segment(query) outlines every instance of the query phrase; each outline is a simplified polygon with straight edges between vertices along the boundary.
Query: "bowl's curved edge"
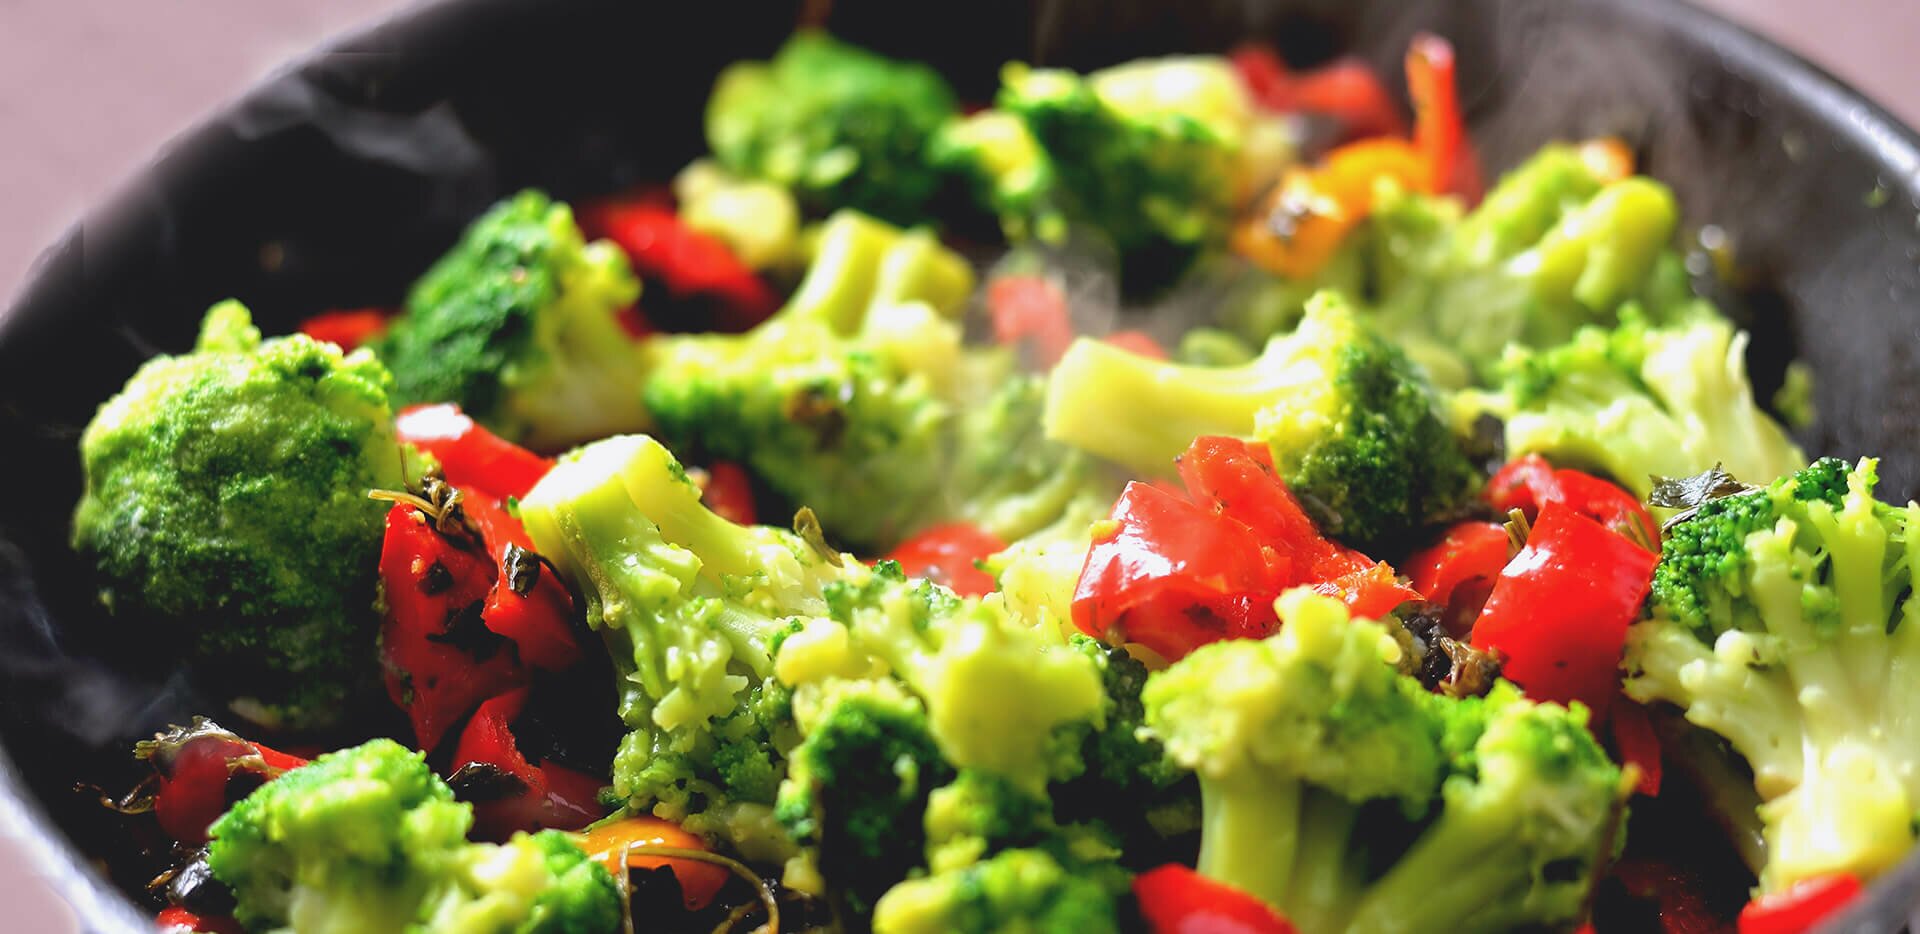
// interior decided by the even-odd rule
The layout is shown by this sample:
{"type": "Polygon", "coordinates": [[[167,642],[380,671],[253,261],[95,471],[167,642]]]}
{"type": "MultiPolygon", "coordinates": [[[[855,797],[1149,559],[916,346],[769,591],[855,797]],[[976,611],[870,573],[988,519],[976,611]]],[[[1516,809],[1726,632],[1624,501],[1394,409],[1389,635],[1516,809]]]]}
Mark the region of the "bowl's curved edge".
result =
{"type": "MultiPolygon", "coordinates": [[[[1615,5],[1676,31],[1701,37],[1738,71],[1769,75],[1786,92],[1820,111],[1845,115],[1839,122],[1860,145],[1899,170],[1899,176],[1880,180],[1920,206],[1920,134],[1905,126],[1885,108],[1823,68],[1732,21],[1682,0],[1613,0],[1615,5]]],[[[73,909],[83,929],[90,931],[145,931],[152,923],[81,858],[32,795],[11,756],[0,747],[0,831],[19,841],[50,885],[73,909]]],[[[0,312],[0,341],[22,324],[15,312],[34,305],[33,297],[42,290],[72,287],[72,277],[83,277],[88,239],[110,241],[143,206],[135,182],[143,175],[169,164],[212,136],[226,107],[206,115],[167,144],[148,167],[131,174],[102,206],[91,211],[34,261],[0,312]]],[[[466,15],[472,0],[417,0],[405,8],[336,36],[278,71],[235,100],[244,101],[335,50],[377,37],[398,42],[435,33],[447,21],[466,15]]],[[[1920,852],[1879,880],[1853,909],[1821,928],[1829,934],[1891,930],[1908,921],[1920,904],[1920,852]]]]}

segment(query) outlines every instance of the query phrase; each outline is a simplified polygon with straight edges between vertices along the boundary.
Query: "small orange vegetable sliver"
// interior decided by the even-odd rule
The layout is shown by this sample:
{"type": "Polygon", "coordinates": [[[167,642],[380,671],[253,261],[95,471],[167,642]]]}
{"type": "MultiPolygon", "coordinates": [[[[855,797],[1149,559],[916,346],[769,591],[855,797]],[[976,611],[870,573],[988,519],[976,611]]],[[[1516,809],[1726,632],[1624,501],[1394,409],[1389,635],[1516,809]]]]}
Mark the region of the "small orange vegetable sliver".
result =
{"type": "Polygon", "coordinates": [[[685,906],[690,910],[699,910],[709,905],[730,876],[729,870],[719,865],[691,860],[642,855],[627,856],[625,868],[620,860],[629,847],[655,846],[706,851],[708,847],[701,838],[666,820],[646,816],[629,818],[591,828],[578,836],[578,843],[590,859],[605,866],[618,877],[630,868],[653,868],[665,866],[671,869],[680,885],[685,906]]]}

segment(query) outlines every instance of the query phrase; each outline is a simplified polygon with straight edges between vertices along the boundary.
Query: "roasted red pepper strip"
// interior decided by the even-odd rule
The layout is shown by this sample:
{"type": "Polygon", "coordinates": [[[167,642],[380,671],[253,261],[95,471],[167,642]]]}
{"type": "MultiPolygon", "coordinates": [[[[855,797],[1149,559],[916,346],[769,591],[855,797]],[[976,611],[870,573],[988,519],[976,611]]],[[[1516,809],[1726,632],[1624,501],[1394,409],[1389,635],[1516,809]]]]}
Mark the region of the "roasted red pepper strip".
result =
{"type": "Polygon", "coordinates": [[[1650,515],[1637,498],[1620,487],[1588,474],[1569,469],[1555,469],[1539,454],[1528,454],[1505,465],[1489,481],[1485,497],[1495,509],[1505,513],[1517,508],[1530,519],[1537,516],[1541,507],[1550,502],[1562,503],[1641,545],[1659,542],[1657,528],[1650,515]]]}
{"type": "Polygon", "coordinates": [[[547,671],[561,671],[573,666],[581,657],[581,648],[571,624],[572,600],[564,582],[534,556],[532,543],[522,524],[502,507],[483,497],[467,498],[464,507],[470,523],[480,531],[487,556],[493,560],[497,573],[481,613],[484,624],[492,631],[513,641],[522,662],[547,671]],[[517,592],[505,570],[517,552],[521,573],[533,575],[533,586],[524,594],[517,592]]]}
{"type": "Polygon", "coordinates": [[[1483,649],[1497,649],[1508,657],[1502,673],[1537,700],[1581,701],[1593,711],[1596,724],[1604,719],[1619,686],[1618,664],[1629,625],[1638,614],[1648,590],[1657,556],[1560,503],[1544,504],[1525,547],[1504,567],[1471,634],[1471,645],[1483,649]]]}
{"type": "Polygon", "coordinates": [[[1608,723],[1616,756],[1621,762],[1636,766],[1638,774],[1635,790],[1642,795],[1655,796],[1659,794],[1663,775],[1661,745],[1645,708],[1622,695],[1613,699],[1608,723]]]}
{"type": "Polygon", "coordinates": [[[750,478],[745,469],[738,464],[727,461],[713,461],[706,467],[707,477],[702,494],[702,502],[711,510],[735,524],[750,525],[757,521],[757,512],[750,478]]]}
{"type": "Polygon", "coordinates": [[[710,848],[703,839],[666,820],[650,816],[636,816],[597,826],[580,837],[578,841],[588,858],[604,865],[618,877],[627,867],[640,868],[670,867],[679,883],[686,908],[692,912],[706,908],[731,877],[728,870],[715,864],[693,860],[641,855],[627,856],[624,868],[621,859],[630,846],[652,846],[704,851],[710,848]]]}
{"type": "Polygon", "coordinates": [[[1450,528],[1441,541],[1411,556],[1403,566],[1410,579],[1412,587],[1428,600],[1446,607],[1446,629],[1457,637],[1466,635],[1482,609],[1495,581],[1510,558],[1509,538],[1503,525],[1486,522],[1462,522],[1450,528]]]}
{"type": "Polygon", "coordinates": [[[1458,98],[1456,61],[1452,44],[1437,36],[1421,32],[1411,42],[1405,63],[1407,81],[1415,112],[1414,141],[1429,165],[1430,190],[1450,192],[1476,202],[1483,192],[1476,159],[1470,147],[1458,98]]]}
{"type": "Polygon", "coordinates": [[[1340,123],[1343,140],[1380,136],[1404,136],[1407,128],[1399,109],[1369,64],[1354,58],[1342,58],[1306,73],[1293,73],[1272,49],[1262,46],[1248,45],[1235,50],[1229,58],[1256,103],[1266,110],[1283,113],[1309,113],[1330,116],[1340,123]]]}
{"type": "Polygon", "coordinates": [[[232,934],[244,934],[243,928],[231,918],[204,916],[178,906],[171,906],[159,912],[155,919],[159,934],[232,934]]]}
{"type": "Polygon", "coordinates": [[[380,642],[385,685],[391,700],[409,714],[419,749],[434,750],[446,732],[483,701],[525,683],[527,674],[509,640],[490,630],[483,621],[483,611],[498,574],[497,564],[477,547],[460,547],[433,529],[422,513],[412,505],[396,504],[388,513],[379,568],[386,607],[380,642]]]}
{"type": "Polygon", "coordinates": [[[1295,928],[1272,908],[1253,896],[1225,884],[1204,877],[1184,865],[1169,864],[1145,872],[1134,878],[1133,889],[1143,918],[1152,934],[1293,934],[1295,928]]]}
{"type": "Polygon", "coordinates": [[[376,307],[327,311],[306,319],[299,327],[300,332],[321,341],[334,343],[344,350],[350,351],[382,336],[388,327],[392,312],[376,307]]]}
{"type": "Polygon", "coordinates": [[[886,558],[899,562],[904,573],[911,577],[923,577],[946,586],[963,596],[981,596],[992,592],[996,586],[994,578],[977,566],[980,560],[1004,550],[1008,546],[1004,541],[970,524],[952,523],[926,529],[896,547],[886,558]]]}
{"type": "Polygon", "coordinates": [[[1764,895],[1750,902],[1738,916],[1738,934],[1800,934],[1811,929],[1820,921],[1844,908],[1862,892],[1862,885],[1859,879],[1849,874],[1833,874],[1803,880],[1782,891],[1764,895]]]}
{"type": "Polygon", "coordinates": [[[604,201],[584,208],[581,214],[582,227],[592,236],[610,238],[626,252],[636,273],[645,281],[659,283],[672,298],[704,298],[714,300],[718,314],[715,324],[718,330],[744,331],[766,319],[780,304],[781,298],[720,239],[688,227],[671,208],[651,196],[604,201]]]}
{"type": "Polygon", "coordinates": [[[1103,340],[1110,345],[1123,349],[1140,356],[1161,360],[1168,359],[1168,353],[1160,343],[1144,331],[1136,330],[1123,330],[1108,334],[1103,340]]]}
{"type": "Polygon", "coordinates": [[[246,740],[213,725],[210,721],[198,720],[193,727],[177,728],[140,747],[142,755],[160,778],[153,796],[153,812],[163,831],[176,840],[191,847],[206,843],[208,826],[226,812],[233,803],[262,784],[308,761],[246,740]]]}
{"type": "Polygon", "coordinates": [[[1276,554],[1244,523],[1228,520],[1156,487],[1136,482],[1128,484],[1114,507],[1111,523],[1095,536],[1076,589],[1072,610],[1076,626],[1087,634],[1112,642],[1135,641],[1171,660],[1179,658],[1198,646],[1225,638],[1261,636],[1271,632],[1274,619],[1272,599],[1280,590],[1283,578],[1276,573],[1276,554]]]}
{"type": "Polygon", "coordinates": [[[398,439],[430,453],[439,461],[445,480],[457,488],[485,493],[496,498],[523,497],[550,470],[554,462],[496,436],[451,403],[412,406],[402,411],[395,421],[398,439]]]}
{"type": "Polygon", "coordinates": [[[490,767],[519,783],[520,792],[474,802],[474,835],[484,840],[504,840],[516,832],[550,828],[568,830],[583,828],[604,815],[596,797],[607,782],[552,762],[530,763],[518,749],[510,726],[524,710],[529,689],[521,688],[483,702],[470,718],[457,743],[453,759],[455,773],[474,764],[490,767]]]}

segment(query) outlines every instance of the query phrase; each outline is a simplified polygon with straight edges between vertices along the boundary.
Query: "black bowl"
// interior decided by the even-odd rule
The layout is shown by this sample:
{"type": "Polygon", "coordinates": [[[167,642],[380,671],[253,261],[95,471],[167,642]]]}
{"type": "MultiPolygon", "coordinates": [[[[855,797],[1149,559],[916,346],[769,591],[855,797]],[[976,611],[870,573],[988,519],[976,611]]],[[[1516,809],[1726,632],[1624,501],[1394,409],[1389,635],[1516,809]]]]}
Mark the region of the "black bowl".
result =
{"type": "MultiPolygon", "coordinates": [[[[78,494],[77,432],[146,355],[186,347],[202,310],[227,295],[245,299],[273,331],[321,308],[390,303],[469,218],[501,195],[530,184],[573,198],[665,176],[701,149],[700,109],[713,76],[727,61],[769,54],[796,20],[800,4],[454,1],[425,4],[291,66],[181,138],[114,200],[88,217],[44,257],[0,328],[0,624],[0,826],[13,823],[90,929],[146,931],[152,923],[115,889],[144,882],[122,859],[125,831],[74,783],[123,779],[129,742],[207,706],[173,675],[142,666],[102,623],[66,546],[69,511],[78,494]]],[[[1615,134],[1634,142],[1646,170],[1677,189],[1689,223],[1719,225],[1758,287],[1747,303],[1761,388],[1796,354],[1814,369],[1819,421],[1801,440],[1816,453],[1882,455],[1886,494],[1910,497],[1920,482],[1920,349],[1912,307],[1920,288],[1920,139],[1871,102],[1780,48],[1688,6],[1656,0],[1548,4],[1533,0],[1350,0],[911,4],[844,0],[830,12],[835,31],[893,54],[936,62],[970,96],[985,97],[1003,60],[1018,59],[1088,68],[1139,55],[1221,50],[1249,37],[1273,41],[1298,64],[1352,51],[1390,73],[1417,28],[1445,34],[1458,46],[1467,113],[1488,167],[1506,168],[1546,140],[1615,134]]],[[[1920,860],[1911,860],[1833,929],[1892,930],[1920,902],[1920,860]]]]}

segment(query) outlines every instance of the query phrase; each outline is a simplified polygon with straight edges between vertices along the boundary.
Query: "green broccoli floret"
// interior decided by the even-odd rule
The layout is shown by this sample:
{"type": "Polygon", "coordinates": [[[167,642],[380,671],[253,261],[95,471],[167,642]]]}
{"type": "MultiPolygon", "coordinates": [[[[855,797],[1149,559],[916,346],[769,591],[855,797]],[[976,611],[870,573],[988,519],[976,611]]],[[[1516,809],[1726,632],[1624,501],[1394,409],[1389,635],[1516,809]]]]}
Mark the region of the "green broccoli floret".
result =
{"type": "Polygon", "coordinates": [[[1626,691],[1641,702],[1664,701],[1680,706],[1688,720],[1722,736],[1751,766],[1768,853],[1760,878],[1763,889],[1778,890],[1811,876],[1842,872],[1868,877],[1893,866],[1914,846],[1920,813],[1920,723],[1908,709],[1920,692],[1920,606],[1910,596],[1914,568],[1920,565],[1920,506],[1895,507],[1875,500],[1876,462],[1867,458],[1854,467],[1829,457],[1760,489],[1708,502],[1670,529],[1654,578],[1649,617],[1629,630],[1626,691]]]}
{"type": "Polygon", "coordinates": [[[894,61],[812,30],[796,33],[769,62],[741,62],[721,73],[706,109],[706,138],[716,159],[729,170],[744,176],[767,179],[793,189],[806,205],[820,211],[851,208],[907,224],[924,218],[924,205],[940,187],[940,175],[923,159],[923,150],[936,130],[958,111],[954,94],[938,73],[924,64],[894,61]]]}
{"type": "Polygon", "coordinates": [[[1292,144],[1281,123],[1263,118],[1229,64],[1219,57],[1195,56],[1135,61],[1082,76],[1068,71],[1009,64],[1004,70],[995,109],[952,124],[935,140],[930,159],[968,178],[984,207],[999,217],[1010,239],[1061,240],[1070,225],[1086,225],[1109,236],[1123,257],[1122,270],[1131,282],[1156,284],[1185,268],[1198,252],[1224,243],[1235,209],[1291,156],[1292,144]]]}
{"type": "Polygon", "coordinates": [[[1105,704],[1098,730],[1087,728],[1079,751],[1086,771],[1052,789],[1056,818],[1062,822],[1098,824],[1120,838],[1126,864],[1140,869],[1165,861],[1164,840],[1199,829],[1199,795],[1190,773],[1168,758],[1161,742],[1143,730],[1145,712],[1141,694],[1149,676],[1148,668],[1124,649],[1077,634],[1069,638],[1071,647],[1093,659],[1100,670],[1105,704]]]}
{"type": "Polygon", "coordinates": [[[372,675],[377,617],[372,609],[384,509],[365,497],[369,489],[402,487],[400,450],[393,433],[389,373],[367,352],[343,355],[339,348],[298,335],[262,341],[244,305],[228,301],[210,309],[193,352],[149,361],[96,414],[80,440],[86,490],[75,511],[72,544],[97,569],[100,598],[115,618],[178,644],[207,686],[238,702],[236,709],[253,720],[297,726],[322,724],[372,675]]]}
{"type": "Polygon", "coordinates": [[[1482,479],[1440,412],[1440,399],[1422,373],[1390,342],[1363,325],[1344,299],[1332,292],[1317,297],[1297,330],[1270,342],[1257,360],[1239,367],[1198,367],[1151,360],[1091,339],[1077,340],[1052,374],[1045,413],[1047,436],[1115,461],[1143,475],[1168,475],[1177,456],[1199,435],[1224,435],[1261,439],[1270,446],[1278,472],[1295,494],[1317,509],[1329,535],[1363,548],[1397,541],[1453,511],[1475,491],[1482,479]]]}
{"type": "Polygon", "coordinates": [[[625,333],[615,314],[636,300],[640,288],[621,249],[609,241],[586,242],[568,207],[536,191],[525,191],[494,206],[467,229],[460,241],[413,285],[402,314],[374,348],[395,375],[397,404],[453,402],[496,433],[538,449],[549,450],[620,432],[644,430],[651,424],[639,397],[646,360],[642,347],[625,333]]]}
{"type": "Polygon", "coordinates": [[[735,525],[707,509],[679,462],[661,444],[645,436],[620,436],[588,445],[563,458],[519,504],[522,519],[535,545],[585,596],[587,622],[605,638],[620,678],[621,716],[631,730],[614,759],[614,789],[634,809],[685,823],[690,829],[749,847],[738,835],[767,812],[784,768],[784,753],[799,739],[792,731],[789,693],[770,681],[776,647],[797,627],[793,619],[826,612],[822,591],[827,583],[861,571],[851,557],[819,551],[793,532],[771,527],[735,525]]]}
{"type": "Polygon", "coordinates": [[[799,844],[814,849],[815,865],[857,915],[869,914],[876,899],[910,870],[923,864],[926,839],[921,821],[932,790],[952,779],[954,772],[931,735],[924,706],[888,681],[850,683],[839,687],[791,755],[789,776],[781,788],[775,814],[799,844]]]}
{"type": "Polygon", "coordinates": [[[1719,465],[1736,477],[1777,477],[1805,465],[1806,458],[1781,427],[1756,404],[1744,364],[1747,336],[1722,319],[1704,316],[1691,323],[1653,328],[1627,309],[1625,323],[1614,329],[1585,328],[1565,345],[1537,351],[1511,347],[1498,368],[1503,382],[1491,393],[1466,392],[1456,400],[1456,419],[1467,420],[1484,411],[1503,418],[1508,455],[1540,453],[1559,465],[1600,470],[1643,498],[1652,491],[1652,476],[1686,477],[1719,465]]]}
{"type": "Polygon", "coordinates": [[[1281,630],[1268,640],[1222,642],[1201,648],[1148,681],[1144,695],[1148,727],[1163,739],[1172,758],[1198,773],[1204,809],[1199,871],[1269,901],[1302,930],[1442,932],[1565,927],[1579,918],[1596,864],[1610,859],[1623,814],[1621,774],[1586,730],[1584,710],[1531,704],[1506,684],[1484,698],[1456,699],[1429,694],[1395,668],[1396,642],[1379,623],[1353,620],[1339,601],[1300,588],[1280,597],[1281,630]]]}
{"type": "Polygon", "coordinates": [[[562,833],[521,834],[500,845],[467,842],[473,812],[427,766],[422,757],[389,740],[381,739],[323,756],[260,787],[211,826],[208,863],[215,877],[234,891],[237,919],[252,929],[295,930],[315,934],[390,931],[423,934],[598,934],[616,929],[623,913],[619,891],[607,869],[592,861],[562,833]]]}
{"type": "Polygon", "coordinates": [[[922,527],[943,521],[969,521],[1004,539],[1015,539],[1054,520],[1078,491],[1105,483],[1083,456],[1039,438],[1040,379],[1015,373],[1011,355],[1002,350],[963,350],[956,315],[971,290],[974,276],[965,261],[922,231],[905,232],[853,212],[841,212],[824,225],[817,256],[798,292],[780,313],[745,335],[690,335],[657,339],[661,363],[646,386],[645,400],[660,421],[662,436],[681,450],[699,450],[744,463],[793,506],[810,507],[836,540],[881,551],[922,527]]]}
{"type": "Polygon", "coordinates": [[[889,890],[879,901],[873,920],[875,934],[1052,934],[1056,932],[1103,934],[1120,931],[1119,904],[1126,887],[1125,875],[1115,870],[1091,873],[1063,862],[1053,853],[1037,849],[1008,849],[984,861],[953,870],[903,882],[889,890]]]}

